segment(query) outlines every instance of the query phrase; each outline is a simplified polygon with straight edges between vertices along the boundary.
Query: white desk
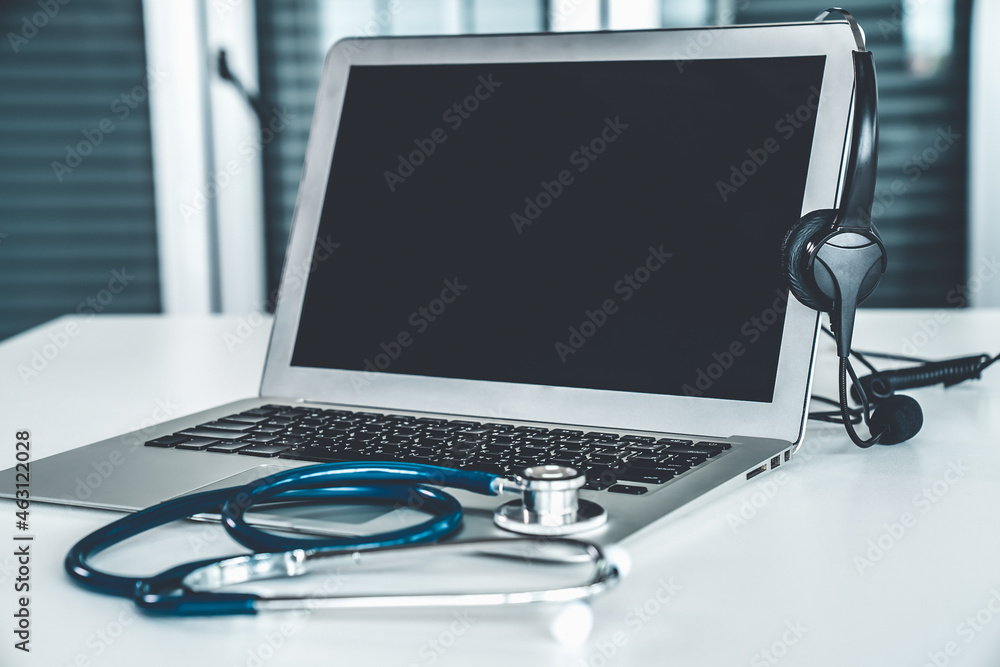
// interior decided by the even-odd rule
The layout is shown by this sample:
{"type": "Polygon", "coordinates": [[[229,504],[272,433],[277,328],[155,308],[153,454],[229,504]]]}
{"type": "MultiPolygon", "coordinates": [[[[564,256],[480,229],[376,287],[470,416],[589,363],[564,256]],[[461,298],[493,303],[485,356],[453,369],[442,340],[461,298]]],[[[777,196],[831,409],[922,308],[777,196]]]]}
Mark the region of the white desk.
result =
{"type": "MultiPolygon", "coordinates": [[[[66,550],[83,535],[114,518],[112,513],[35,504],[32,508],[32,653],[14,651],[14,503],[0,502],[0,665],[231,666],[295,665],[492,665],[533,664],[600,667],[607,665],[961,665],[997,665],[1000,648],[1000,370],[991,368],[983,381],[917,391],[927,423],[910,444],[860,451],[838,427],[812,424],[800,454],[777,472],[759,477],[742,490],[678,512],[625,544],[633,560],[631,573],[617,589],[593,602],[594,630],[584,644],[570,647],[553,640],[549,628],[555,610],[543,607],[458,610],[324,612],[221,619],[156,619],[139,616],[128,602],[79,590],[61,570],[66,550]],[[904,514],[913,521],[899,533],[904,514]]],[[[237,334],[236,318],[97,317],[59,320],[0,344],[1,467],[14,464],[14,432],[30,428],[35,459],[133,429],[148,420],[160,420],[256,394],[270,325],[242,330],[247,339],[230,352],[223,334],[237,334]],[[80,329],[38,375],[23,381],[17,369],[72,323],[80,329]]],[[[954,312],[934,329],[934,311],[866,311],[861,314],[855,339],[861,348],[901,352],[904,338],[921,345],[920,353],[940,357],[1000,351],[1000,311],[954,312]]],[[[204,526],[185,524],[159,529],[141,544],[126,544],[100,561],[107,566],[150,572],[171,563],[236,551],[204,526]]],[[[835,376],[832,345],[823,341],[815,388],[832,397],[835,376]]]]}

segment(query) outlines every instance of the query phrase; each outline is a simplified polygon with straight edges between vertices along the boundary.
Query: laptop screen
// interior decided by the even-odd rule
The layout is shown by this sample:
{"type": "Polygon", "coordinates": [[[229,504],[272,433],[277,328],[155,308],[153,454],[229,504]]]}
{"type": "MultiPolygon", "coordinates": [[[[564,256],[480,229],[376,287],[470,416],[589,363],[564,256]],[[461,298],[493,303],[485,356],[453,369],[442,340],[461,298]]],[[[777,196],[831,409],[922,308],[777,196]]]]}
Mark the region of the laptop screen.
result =
{"type": "Polygon", "coordinates": [[[825,58],[809,56],[725,60],[509,63],[465,65],[355,66],[351,67],[317,241],[292,357],[292,366],[338,369],[767,402],[773,397],[787,293],[780,272],[780,243],[800,215],[825,58]]]}

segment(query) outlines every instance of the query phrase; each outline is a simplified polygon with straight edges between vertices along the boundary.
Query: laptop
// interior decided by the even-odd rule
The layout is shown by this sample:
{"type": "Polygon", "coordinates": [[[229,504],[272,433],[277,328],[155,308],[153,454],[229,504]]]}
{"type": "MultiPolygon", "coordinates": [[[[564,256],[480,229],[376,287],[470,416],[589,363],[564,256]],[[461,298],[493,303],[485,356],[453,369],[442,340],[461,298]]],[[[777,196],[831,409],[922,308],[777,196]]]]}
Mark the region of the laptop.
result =
{"type": "MultiPolygon", "coordinates": [[[[333,46],[325,59],[259,396],[163,423],[152,433],[124,435],[33,462],[34,500],[131,512],[182,494],[241,483],[293,467],[331,461],[412,461],[507,474],[527,465],[557,463],[586,471],[588,482],[581,496],[605,507],[609,520],[586,537],[601,543],[617,542],[695,500],[737,487],[786,463],[804,434],[819,316],[790,297],[780,274],[779,250],[784,233],[805,212],[835,206],[841,181],[853,90],[852,34],[846,21],[683,30],[346,40],[333,46]],[[116,461],[116,472],[92,489],[86,481],[95,461],[116,461]]],[[[263,524],[297,532],[359,534],[420,517],[410,508],[340,507],[258,517],[263,524]]],[[[500,535],[490,520],[495,506],[510,499],[457,493],[467,512],[459,539],[500,535]]],[[[13,471],[0,476],[3,496],[14,493],[13,471]]]]}

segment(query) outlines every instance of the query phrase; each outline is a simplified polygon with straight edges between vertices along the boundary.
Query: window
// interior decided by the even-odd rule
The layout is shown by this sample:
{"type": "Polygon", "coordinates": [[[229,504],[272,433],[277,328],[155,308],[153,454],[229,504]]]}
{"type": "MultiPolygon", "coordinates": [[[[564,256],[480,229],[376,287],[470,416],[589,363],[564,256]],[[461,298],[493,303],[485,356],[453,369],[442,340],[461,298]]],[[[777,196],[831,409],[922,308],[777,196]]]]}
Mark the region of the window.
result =
{"type": "Polygon", "coordinates": [[[158,312],[160,308],[147,94],[157,77],[147,75],[141,0],[91,0],[85,3],[5,2],[0,9],[0,179],[0,340],[67,312],[158,312]]]}

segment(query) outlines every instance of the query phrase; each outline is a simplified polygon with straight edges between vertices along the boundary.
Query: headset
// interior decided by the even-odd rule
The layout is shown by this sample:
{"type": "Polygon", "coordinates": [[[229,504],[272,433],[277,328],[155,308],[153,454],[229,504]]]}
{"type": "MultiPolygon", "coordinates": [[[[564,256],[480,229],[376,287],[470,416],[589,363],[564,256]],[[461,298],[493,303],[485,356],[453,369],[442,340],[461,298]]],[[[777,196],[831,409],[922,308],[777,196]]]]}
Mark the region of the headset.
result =
{"type": "Polygon", "coordinates": [[[852,441],[862,449],[875,444],[895,444],[913,437],[920,429],[923,419],[920,407],[910,396],[894,395],[881,402],[873,413],[869,413],[869,401],[850,363],[853,328],[857,308],[875,289],[887,267],[887,252],[871,218],[876,179],[878,131],[877,90],[874,62],[857,22],[849,12],[840,8],[831,8],[819,15],[815,21],[823,21],[834,12],[847,19],[859,50],[853,51],[854,77],[854,104],[850,149],[839,208],[812,211],[801,218],[788,232],[782,244],[782,267],[789,289],[801,303],[818,311],[829,313],[840,365],[839,376],[840,402],[842,420],[852,441]],[[864,420],[873,435],[865,440],[856,432],[847,401],[847,379],[848,375],[862,404],[864,420]]]}

